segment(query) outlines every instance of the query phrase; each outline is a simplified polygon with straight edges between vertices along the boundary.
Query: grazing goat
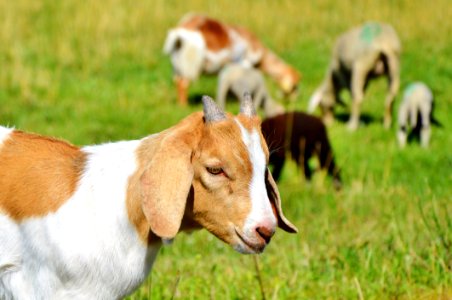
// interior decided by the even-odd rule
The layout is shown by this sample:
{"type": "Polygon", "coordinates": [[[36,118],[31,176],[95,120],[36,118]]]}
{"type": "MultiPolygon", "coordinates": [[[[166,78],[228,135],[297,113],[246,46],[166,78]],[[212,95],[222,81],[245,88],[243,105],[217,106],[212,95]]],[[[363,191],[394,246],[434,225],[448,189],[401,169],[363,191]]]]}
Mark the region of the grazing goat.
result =
{"type": "Polygon", "coordinates": [[[262,132],[270,150],[270,164],[274,167],[272,172],[274,180],[278,180],[286,158],[286,152],[290,151],[293,160],[295,160],[299,166],[302,166],[306,179],[310,180],[312,173],[308,163],[310,158],[314,153],[318,156],[321,169],[326,169],[328,173],[333,179],[334,188],[341,189],[341,181],[339,169],[336,167],[331,146],[327,134],[327,130],[321,119],[311,115],[301,112],[288,112],[281,115],[266,119],[262,123],[262,132]]]}
{"type": "Polygon", "coordinates": [[[220,107],[224,108],[228,91],[232,91],[237,98],[242,101],[245,94],[247,91],[253,95],[254,105],[256,110],[262,106],[266,117],[271,117],[280,114],[284,112],[284,107],[273,100],[270,96],[267,90],[264,77],[260,71],[250,66],[245,66],[239,63],[232,63],[224,67],[219,74],[217,89],[217,101],[220,107]]]}
{"type": "Polygon", "coordinates": [[[340,91],[345,88],[351,92],[352,100],[352,107],[348,126],[350,130],[355,130],[359,124],[361,102],[363,101],[364,92],[370,80],[377,77],[384,76],[388,78],[389,85],[385,103],[384,126],[390,128],[393,101],[399,89],[399,58],[401,50],[401,44],[396,32],[389,24],[370,22],[354,28],[340,36],[336,42],[324,81],[312,96],[307,111],[312,113],[319,104],[321,108],[324,121],[328,124],[332,122],[334,104],[343,102],[340,98],[340,91]]]}
{"type": "Polygon", "coordinates": [[[164,44],[164,53],[169,55],[174,73],[174,79],[177,86],[179,103],[185,105],[187,101],[187,94],[190,81],[194,81],[202,74],[217,74],[227,63],[245,61],[259,68],[277,82],[286,96],[293,97],[296,91],[300,76],[298,72],[266,47],[250,32],[243,28],[226,24],[206,16],[195,14],[188,14],[182,18],[178,25],[169,31],[164,44]]]}
{"type": "Polygon", "coordinates": [[[241,113],[236,117],[224,113],[209,97],[204,97],[204,113],[195,113],[165,131],[134,141],[127,141],[79,148],[60,140],[0,127],[0,299],[118,299],[130,294],[146,279],[162,243],[174,238],[179,231],[204,228],[241,253],[261,253],[270,241],[277,225],[286,231],[295,233],[297,229],[283,216],[277,187],[266,167],[268,150],[259,128],[259,120],[249,99],[242,104],[241,113]]]}
{"type": "Polygon", "coordinates": [[[397,136],[400,148],[406,146],[408,127],[408,122],[410,125],[412,130],[416,131],[416,129],[420,130],[420,139],[422,147],[428,147],[430,138],[431,131],[430,124],[432,120],[433,102],[434,98],[432,92],[427,85],[421,82],[417,82],[411,84],[405,89],[402,102],[399,108],[398,117],[398,124],[399,128],[397,136]]]}

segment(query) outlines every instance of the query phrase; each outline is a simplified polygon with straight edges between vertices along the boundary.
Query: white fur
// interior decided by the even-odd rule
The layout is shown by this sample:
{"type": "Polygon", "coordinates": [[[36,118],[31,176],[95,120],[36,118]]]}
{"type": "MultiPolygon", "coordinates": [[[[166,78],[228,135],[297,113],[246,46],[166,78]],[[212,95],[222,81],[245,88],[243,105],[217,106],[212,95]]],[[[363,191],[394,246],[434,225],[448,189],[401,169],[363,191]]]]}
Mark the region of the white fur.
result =
{"type": "MultiPolygon", "coordinates": [[[[0,299],[115,299],[124,297],[138,287],[147,276],[160,246],[148,247],[140,240],[136,231],[128,219],[125,200],[128,178],[137,168],[135,153],[140,141],[129,141],[82,148],[89,156],[86,168],[75,193],[58,211],[42,217],[30,218],[19,223],[0,213],[0,299]]],[[[0,128],[0,140],[5,137],[0,128]]]]}
{"type": "Polygon", "coordinates": [[[412,130],[418,123],[422,126],[420,134],[421,144],[424,147],[428,147],[431,132],[430,121],[433,102],[433,94],[428,86],[421,82],[416,82],[409,85],[406,89],[403,96],[402,102],[399,108],[398,117],[399,130],[398,131],[397,136],[400,148],[406,145],[408,127],[410,125],[412,130]],[[418,120],[418,115],[420,116],[420,120],[418,120]]]}
{"type": "Polygon", "coordinates": [[[190,80],[196,80],[202,71],[203,65],[206,55],[206,44],[200,32],[188,30],[183,28],[175,28],[177,29],[170,30],[166,39],[164,46],[164,53],[170,55],[173,67],[176,74],[190,80]],[[181,41],[181,49],[175,49],[175,45],[177,41],[181,41]]]}
{"type": "Polygon", "coordinates": [[[247,238],[253,240],[256,235],[256,228],[263,226],[273,228],[275,228],[277,221],[272,209],[268,196],[266,192],[265,179],[266,164],[265,155],[261,143],[260,137],[255,128],[252,132],[248,132],[240,122],[236,118],[236,121],[240,128],[242,134],[242,138],[248,150],[249,158],[253,168],[253,172],[250,187],[251,211],[245,221],[243,231],[247,238]]]}
{"type": "Polygon", "coordinates": [[[262,57],[263,53],[262,49],[253,50],[247,41],[234,30],[229,29],[228,32],[232,45],[217,51],[213,51],[207,47],[206,43],[202,35],[199,31],[182,28],[174,28],[168,32],[164,45],[164,53],[170,55],[173,68],[177,75],[190,80],[195,80],[204,72],[210,74],[218,72],[227,62],[234,62],[247,61],[248,64],[253,65],[257,63],[262,57]],[[176,41],[181,41],[181,49],[175,49],[176,41]]]}
{"type": "Polygon", "coordinates": [[[0,148],[3,143],[9,136],[14,129],[12,128],[8,128],[0,126],[0,148]]]}

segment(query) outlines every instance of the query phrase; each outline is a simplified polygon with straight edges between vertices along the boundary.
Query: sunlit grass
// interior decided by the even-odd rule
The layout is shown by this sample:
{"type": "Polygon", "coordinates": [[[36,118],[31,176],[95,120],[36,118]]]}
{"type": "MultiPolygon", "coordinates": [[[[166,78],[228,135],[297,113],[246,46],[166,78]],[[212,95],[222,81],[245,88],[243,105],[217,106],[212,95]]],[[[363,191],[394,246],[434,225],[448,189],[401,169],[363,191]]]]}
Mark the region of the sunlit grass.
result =
{"type": "MultiPolygon", "coordinates": [[[[190,113],[201,109],[199,102],[185,108],[176,107],[176,94],[171,79],[171,69],[168,59],[161,53],[166,31],[188,11],[206,12],[213,16],[248,27],[268,45],[303,73],[300,98],[293,104],[284,104],[289,108],[304,109],[310,95],[322,79],[335,37],[344,30],[366,20],[390,21],[399,33],[403,43],[402,70],[402,87],[413,80],[423,80],[432,87],[437,99],[437,116],[445,128],[433,128],[431,147],[426,151],[414,142],[402,151],[396,147],[395,126],[388,132],[381,124],[386,83],[383,79],[370,85],[362,109],[373,121],[353,133],[348,132],[343,123],[337,122],[328,130],[345,183],[342,192],[335,192],[325,174],[316,174],[312,182],[306,183],[294,163],[287,164],[279,186],[287,216],[299,227],[301,233],[292,236],[279,231],[264,254],[259,256],[260,275],[266,299],[445,299],[452,297],[452,235],[452,151],[451,120],[452,106],[452,20],[449,16],[450,4],[447,0],[429,1],[251,1],[120,1],[116,0],[88,1],[17,0],[0,2],[0,123],[22,129],[60,137],[79,145],[138,138],[171,126],[190,113]]],[[[263,299],[253,257],[240,255],[205,231],[190,235],[180,234],[172,246],[162,248],[149,279],[130,299],[263,299]]],[[[216,78],[201,78],[191,88],[191,94],[214,94],[216,78]]],[[[269,80],[270,91],[277,96],[274,84],[269,80]]],[[[346,113],[347,109],[339,109],[337,113],[346,113]]],[[[228,107],[236,111],[236,103],[228,107]]]]}

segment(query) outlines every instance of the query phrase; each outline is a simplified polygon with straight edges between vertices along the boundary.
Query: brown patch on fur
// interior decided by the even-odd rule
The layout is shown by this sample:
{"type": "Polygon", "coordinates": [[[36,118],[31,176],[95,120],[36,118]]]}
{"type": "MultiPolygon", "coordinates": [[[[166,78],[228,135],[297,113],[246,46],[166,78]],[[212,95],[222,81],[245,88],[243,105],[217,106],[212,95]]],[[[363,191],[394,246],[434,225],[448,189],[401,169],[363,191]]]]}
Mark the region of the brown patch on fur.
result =
{"type": "Polygon", "coordinates": [[[9,137],[5,140],[0,148],[0,209],[16,221],[32,217],[43,216],[56,211],[71,197],[75,190],[85,166],[87,157],[80,149],[66,142],[38,135],[25,133],[20,131],[13,131],[9,137]]]}
{"type": "Polygon", "coordinates": [[[230,26],[233,30],[237,32],[240,36],[248,42],[251,47],[251,49],[255,51],[260,50],[265,51],[265,47],[255,35],[246,29],[242,27],[234,26],[230,26]]]}
{"type": "Polygon", "coordinates": [[[202,34],[206,43],[208,49],[212,51],[219,51],[223,49],[231,46],[231,41],[228,32],[227,26],[220,22],[216,20],[203,16],[198,15],[194,15],[187,19],[179,25],[184,28],[198,31],[202,34]]]}

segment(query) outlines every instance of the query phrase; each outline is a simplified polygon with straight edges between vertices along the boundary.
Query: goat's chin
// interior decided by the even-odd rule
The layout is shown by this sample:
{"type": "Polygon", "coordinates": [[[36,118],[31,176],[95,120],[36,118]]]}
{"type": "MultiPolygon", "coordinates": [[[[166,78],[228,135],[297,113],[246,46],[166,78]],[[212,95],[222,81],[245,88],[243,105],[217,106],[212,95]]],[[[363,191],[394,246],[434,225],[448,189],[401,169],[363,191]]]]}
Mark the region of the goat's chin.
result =
{"type": "Polygon", "coordinates": [[[263,252],[267,244],[266,242],[257,242],[247,236],[236,228],[235,230],[236,236],[235,240],[233,245],[232,245],[235,250],[243,254],[258,254],[263,252]]]}
{"type": "Polygon", "coordinates": [[[263,248],[257,249],[252,248],[245,244],[241,243],[236,243],[238,244],[233,245],[234,250],[242,254],[258,254],[263,252],[265,247],[265,245],[263,248]]]}
{"type": "Polygon", "coordinates": [[[225,243],[231,245],[233,249],[240,253],[245,254],[258,254],[263,252],[267,244],[266,242],[262,241],[257,241],[253,238],[248,237],[248,236],[235,226],[231,225],[232,226],[226,226],[226,230],[219,232],[213,230],[209,230],[210,227],[208,226],[205,227],[207,230],[225,243]]]}

